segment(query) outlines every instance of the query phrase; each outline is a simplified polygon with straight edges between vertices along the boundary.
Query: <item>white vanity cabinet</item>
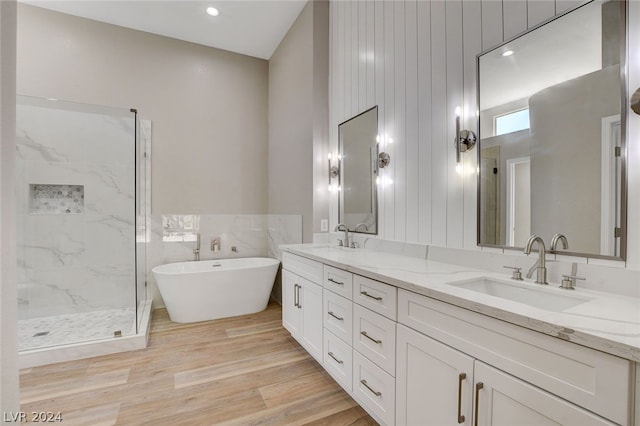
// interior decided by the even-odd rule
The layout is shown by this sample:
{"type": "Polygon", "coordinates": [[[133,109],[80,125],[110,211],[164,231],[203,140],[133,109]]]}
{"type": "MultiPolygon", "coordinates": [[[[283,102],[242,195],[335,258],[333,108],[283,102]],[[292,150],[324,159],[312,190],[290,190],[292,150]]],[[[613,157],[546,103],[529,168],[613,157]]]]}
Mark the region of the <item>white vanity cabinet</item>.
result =
{"type": "Polygon", "coordinates": [[[615,425],[605,419],[475,359],[461,352],[399,324],[398,329],[398,359],[397,388],[396,425],[483,425],[502,426],[525,425],[615,425]]]}
{"type": "Polygon", "coordinates": [[[351,299],[353,274],[324,264],[323,269],[323,316],[324,338],[324,367],[341,386],[350,394],[352,393],[353,361],[352,335],[353,325],[353,303],[351,299]]]}
{"type": "Polygon", "coordinates": [[[501,426],[524,425],[547,425],[612,426],[616,424],[581,408],[560,398],[479,361],[474,362],[474,400],[478,408],[474,413],[478,420],[473,424],[482,425],[501,426]]]}
{"type": "Polygon", "coordinates": [[[283,293],[283,325],[302,346],[317,360],[322,364],[323,356],[323,326],[322,322],[323,312],[322,286],[318,284],[322,281],[322,264],[299,256],[285,253],[283,257],[282,289],[283,293]]]}
{"type": "Polygon", "coordinates": [[[397,332],[397,356],[396,425],[453,425],[460,424],[471,425],[472,415],[473,375],[474,359],[446,345],[399,324],[397,332]]]}
{"type": "Polygon", "coordinates": [[[398,296],[397,391],[396,421],[398,425],[418,424],[417,419],[428,419],[421,424],[513,425],[610,425],[614,424],[629,425],[629,403],[631,396],[631,363],[627,360],[573,344],[407,291],[401,289],[398,296]]]}
{"type": "Polygon", "coordinates": [[[396,325],[395,321],[397,288],[324,264],[323,296],[324,354],[324,367],[345,390],[378,421],[383,424],[395,424],[395,361],[396,325]]]}
{"type": "Polygon", "coordinates": [[[470,426],[559,425],[607,425],[638,426],[639,406],[633,413],[635,389],[640,383],[640,368],[632,361],[510,323],[505,319],[492,318],[481,304],[473,311],[379,281],[380,275],[375,280],[316,261],[287,253],[283,260],[283,324],[349,394],[379,423],[387,425],[466,425],[470,426]]]}

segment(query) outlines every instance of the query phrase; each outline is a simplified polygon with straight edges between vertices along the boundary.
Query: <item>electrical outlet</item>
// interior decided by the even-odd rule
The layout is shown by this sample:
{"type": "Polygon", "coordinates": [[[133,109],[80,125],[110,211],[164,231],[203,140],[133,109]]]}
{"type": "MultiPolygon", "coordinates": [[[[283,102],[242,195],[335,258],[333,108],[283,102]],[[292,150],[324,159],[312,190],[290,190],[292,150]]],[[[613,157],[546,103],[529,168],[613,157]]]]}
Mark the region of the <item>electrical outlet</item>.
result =
{"type": "Polygon", "coordinates": [[[321,219],[320,224],[321,232],[328,232],[328,220],[326,219],[321,219]]]}

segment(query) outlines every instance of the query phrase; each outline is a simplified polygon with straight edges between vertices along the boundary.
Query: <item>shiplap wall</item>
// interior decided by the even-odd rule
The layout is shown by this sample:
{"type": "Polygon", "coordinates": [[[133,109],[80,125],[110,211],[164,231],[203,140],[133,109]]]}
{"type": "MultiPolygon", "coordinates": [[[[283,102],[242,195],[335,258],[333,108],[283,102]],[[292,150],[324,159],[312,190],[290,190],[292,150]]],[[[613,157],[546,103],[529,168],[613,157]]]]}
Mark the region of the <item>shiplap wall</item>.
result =
{"type": "MultiPolygon", "coordinates": [[[[384,239],[423,243],[460,248],[476,248],[476,150],[463,154],[464,163],[462,172],[456,171],[454,141],[456,105],[463,110],[462,128],[476,129],[476,55],[552,17],[580,4],[581,0],[462,0],[430,1],[423,0],[391,1],[368,0],[348,1],[339,0],[330,2],[330,150],[337,152],[338,124],[375,105],[379,105],[379,131],[382,149],[391,155],[391,165],[382,170],[379,188],[379,237],[384,239]]],[[[331,227],[337,223],[337,197],[331,206],[331,227]]]]}

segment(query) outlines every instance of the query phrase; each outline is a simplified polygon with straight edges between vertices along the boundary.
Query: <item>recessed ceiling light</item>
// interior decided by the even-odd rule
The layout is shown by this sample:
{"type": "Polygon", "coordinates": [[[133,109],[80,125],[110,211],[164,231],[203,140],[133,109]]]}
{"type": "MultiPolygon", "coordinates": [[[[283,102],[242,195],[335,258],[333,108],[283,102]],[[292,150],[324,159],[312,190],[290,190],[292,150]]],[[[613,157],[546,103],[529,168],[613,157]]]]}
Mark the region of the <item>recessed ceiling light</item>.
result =
{"type": "Polygon", "coordinates": [[[503,58],[504,57],[507,57],[513,55],[514,53],[514,51],[512,50],[507,50],[502,53],[503,58]]]}
{"type": "Polygon", "coordinates": [[[211,15],[212,16],[218,16],[219,14],[219,10],[214,7],[208,7],[206,10],[207,14],[211,15]]]}

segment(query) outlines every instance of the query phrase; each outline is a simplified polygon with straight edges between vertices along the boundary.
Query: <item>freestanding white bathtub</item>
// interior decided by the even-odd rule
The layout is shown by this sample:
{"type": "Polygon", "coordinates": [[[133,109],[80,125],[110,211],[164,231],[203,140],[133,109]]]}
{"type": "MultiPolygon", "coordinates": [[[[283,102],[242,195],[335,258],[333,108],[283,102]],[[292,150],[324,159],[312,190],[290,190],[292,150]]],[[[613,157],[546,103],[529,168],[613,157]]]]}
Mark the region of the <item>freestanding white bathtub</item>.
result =
{"type": "Polygon", "coordinates": [[[254,313],[264,310],[267,305],[280,261],[269,258],[235,258],[217,260],[181,262],[161,265],[152,269],[158,287],[172,321],[182,323],[202,321],[254,313]]]}

